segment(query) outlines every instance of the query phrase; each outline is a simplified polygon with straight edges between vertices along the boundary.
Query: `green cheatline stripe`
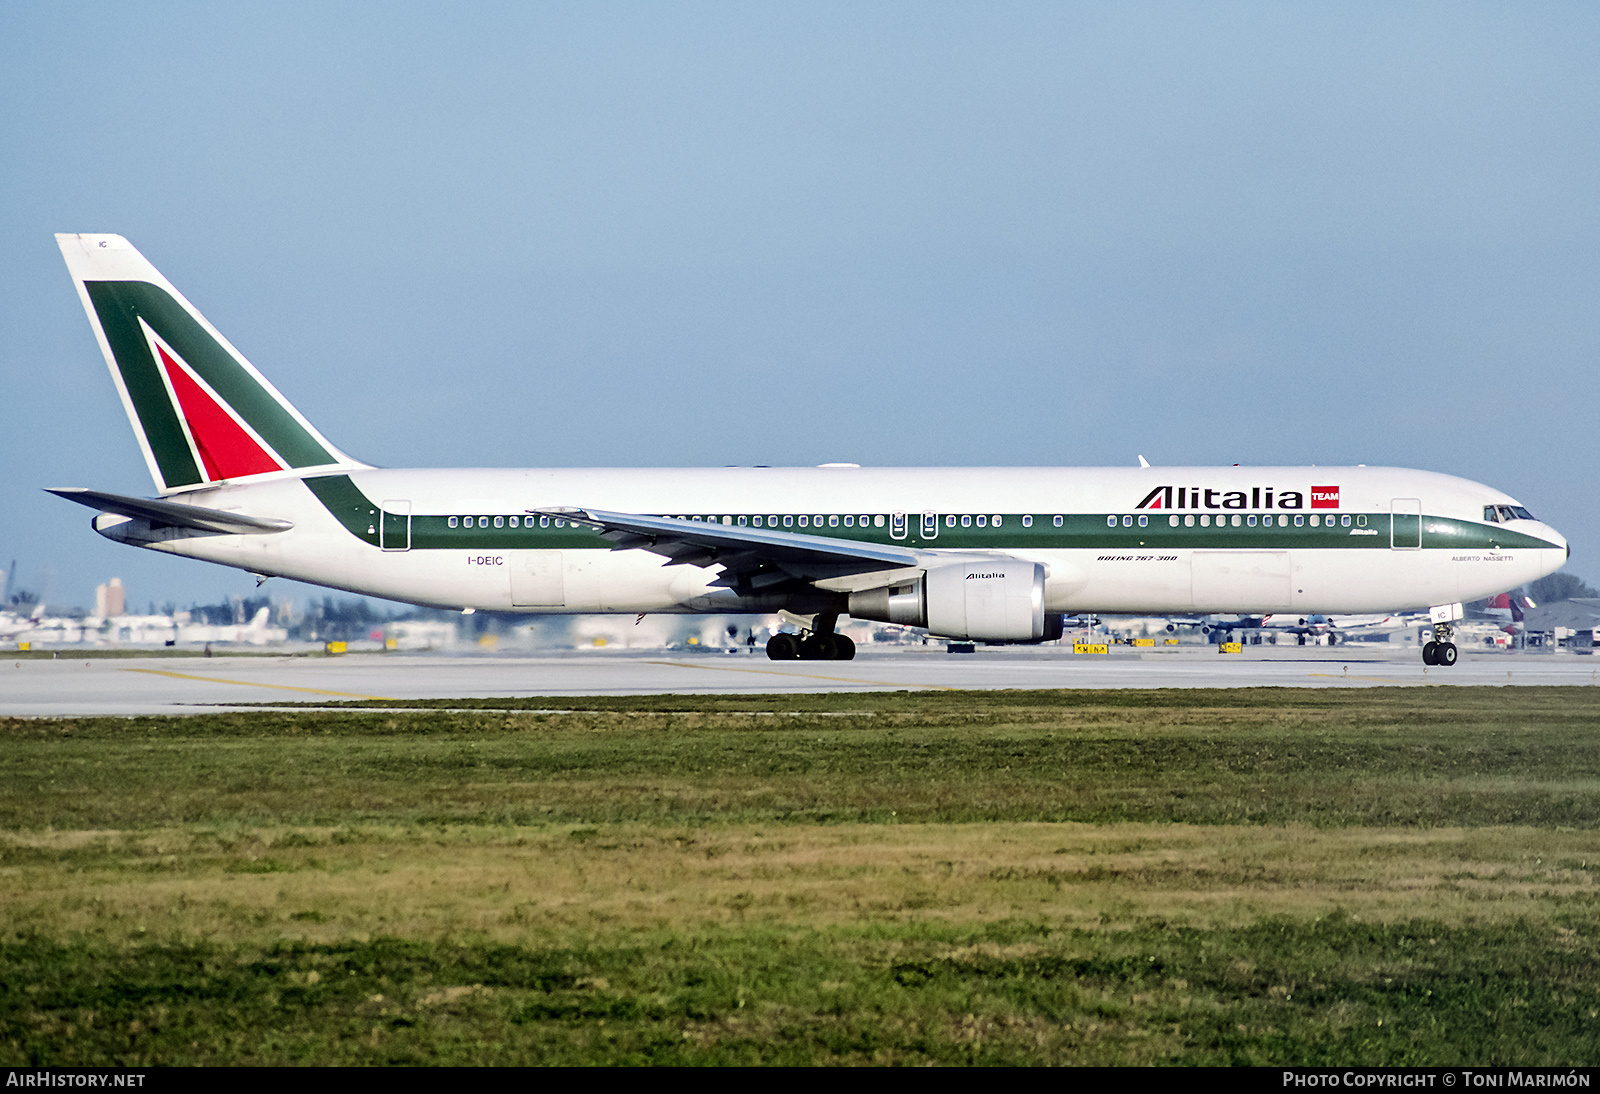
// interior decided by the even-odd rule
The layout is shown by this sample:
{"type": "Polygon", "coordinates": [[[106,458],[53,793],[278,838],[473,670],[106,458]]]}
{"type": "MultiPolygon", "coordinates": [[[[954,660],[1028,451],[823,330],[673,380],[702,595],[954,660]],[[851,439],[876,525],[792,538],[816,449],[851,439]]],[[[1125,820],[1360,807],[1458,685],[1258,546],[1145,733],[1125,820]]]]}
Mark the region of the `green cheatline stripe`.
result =
{"type": "Polygon", "coordinates": [[[334,457],[172,297],[154,284],[132,281],[88,281],[86,287],[167,486],[187,485],[205,481],[191,454],[176,415],[171,406],[157,364],[137,323],[141,318],[294,468],[314,467],[335,462],[334,457]]]}
{"type": "Polygon", "coordinates": [[[378,546],[377,523],[378,509],[351,480],[346,474],[306,478],[302,481],[328,510],[352,535],[373,546],[378,546]]]}
{"type": "MultiPolygon", "coordinates": [[[[1163,518],[1145,528],[1108,527],[1106,514],[1064,516],[1061,528],[1054,527],[1052,514],[1034,514],[1032,527],[1023,528],[1020,515],[1004,515],[1000,528],[943,528],[937,538],[921,539],[919,520],[904,540],[891,540],[887,528],[825,527],[819,533],[829,538],[868,543],[894,543],[911,547],[987,550],[1080,549],[1141,556],[1173,549],[1285,550],[1290,549],[1339,549],[1390,550],[1389,513],[1352,514],[1353,521],[1363,518],[1374,535],[1352,536],[1353,528],[1170,527],[1163,518]]],[[[612,544],[587,528],[553,526],[449,528],[447,515],[416,514],[411,517],[410,546],[414,550],[612,549],[612,544]]],[[[1426,517],[1422,548],[1430,550],[1473,551],[1551,547],[1534,537],[1471,521],[1426,517]]],[[[314,494],[352,535],[376,547],[379,507],[345,474],[304,479],[314,494]]],[[[786,530],[805,534],[795,525],[786,530]]]]}

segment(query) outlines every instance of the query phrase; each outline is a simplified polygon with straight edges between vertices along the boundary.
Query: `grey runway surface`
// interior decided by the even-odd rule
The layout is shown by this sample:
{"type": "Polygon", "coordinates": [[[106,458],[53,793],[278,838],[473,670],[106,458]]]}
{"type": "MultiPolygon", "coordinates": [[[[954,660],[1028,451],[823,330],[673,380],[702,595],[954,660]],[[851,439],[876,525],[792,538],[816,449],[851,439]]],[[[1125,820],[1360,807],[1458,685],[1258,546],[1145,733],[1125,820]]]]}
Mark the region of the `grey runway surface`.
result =
{"type": "Polygon", "coordinates": [[[995,649],[955,656],[936,649],[865,652],[852,662],[777,662],[746,654],[577,653],[527,657],[420,654],[355,654],[339,657],[240,656],[73,659],[0,661],[0,716],[183,714],[236,708],[240,704],[378,699],[506,698],[640,694],[734,694],[847,692],[884,690],[1215,687],[1349,687],[1471,685],[1600,685],[1600,657],[1566,654],[1467,654],[1452,668],[1425,668],[1414,651],[1381,654],[1324,647],[1274,648],[1257,654],[1219,655],[1209,646],[1142,654],[1076,655],[1056,649],[995,649]]]}

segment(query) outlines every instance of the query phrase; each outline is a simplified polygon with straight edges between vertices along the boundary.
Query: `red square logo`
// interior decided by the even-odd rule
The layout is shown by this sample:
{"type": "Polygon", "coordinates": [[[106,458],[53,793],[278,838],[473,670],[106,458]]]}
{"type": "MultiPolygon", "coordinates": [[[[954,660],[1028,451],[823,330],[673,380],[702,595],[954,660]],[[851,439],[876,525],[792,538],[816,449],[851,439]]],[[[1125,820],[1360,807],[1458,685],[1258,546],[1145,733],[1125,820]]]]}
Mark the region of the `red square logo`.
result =
{"type": "Polygon", "coordinates": [[[1312,486],[1310,490],[1310,509],[1338,509],[1340,502],[1339,497],[1341,489],[1337,486],[1312,486]]]}

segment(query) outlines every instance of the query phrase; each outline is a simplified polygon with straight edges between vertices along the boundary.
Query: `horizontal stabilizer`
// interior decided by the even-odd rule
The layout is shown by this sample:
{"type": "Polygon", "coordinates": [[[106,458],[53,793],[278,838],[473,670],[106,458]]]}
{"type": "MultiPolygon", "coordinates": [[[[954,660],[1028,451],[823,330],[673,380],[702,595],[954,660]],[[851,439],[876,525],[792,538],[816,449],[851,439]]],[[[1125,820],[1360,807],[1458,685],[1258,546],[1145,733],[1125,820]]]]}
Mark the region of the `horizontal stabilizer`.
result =
{"type": "Polygon", "coordinates": [[[149,521],[152,525],[180,527],[226,534],[261,534],[282,532],[293,528],[292,522],[283,519],[255,517],[174,502],[135,498],[80,488],[50,488],[47,492],[101,511],[149,521]]]}

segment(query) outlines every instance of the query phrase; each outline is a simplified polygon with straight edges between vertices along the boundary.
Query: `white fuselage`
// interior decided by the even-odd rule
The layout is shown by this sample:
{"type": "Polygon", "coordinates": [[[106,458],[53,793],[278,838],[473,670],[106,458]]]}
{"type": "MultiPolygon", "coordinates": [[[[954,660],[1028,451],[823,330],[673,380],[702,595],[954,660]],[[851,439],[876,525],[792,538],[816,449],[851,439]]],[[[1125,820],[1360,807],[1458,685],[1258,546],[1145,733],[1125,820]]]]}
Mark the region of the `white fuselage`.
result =
{"type": "MultiPolygon", "coordinates": [[[[275,534],[215,535],[150,527],[140,520],[96,518],[108,538],[248,570],[405,602],[456,608],[549,613],[770,611],[774,604],[715,586],[720,567],[676,564],[647,550],[614,550],[606,540],[529,512],[567,506],[765,526],[801,534],[900,544],[927,552],[992,553],[1046,565],[1045,610],[1059,613],[1302,612],[1384,612],[1477,599],[1505,591],[1560,568],[1567,556],[1566,540],[1540,521],[1484,522],[1483,506],[1515,502],[1493,488],[1438,473],[1385,468],[842,468],[362,470],[316,479],[321,495],[295,477],[194,491],[171,500],[293,522],[292,530],[275,534]]],[[[856,587],[848,580],[820,585],[829,591],[856,587]]]]}

